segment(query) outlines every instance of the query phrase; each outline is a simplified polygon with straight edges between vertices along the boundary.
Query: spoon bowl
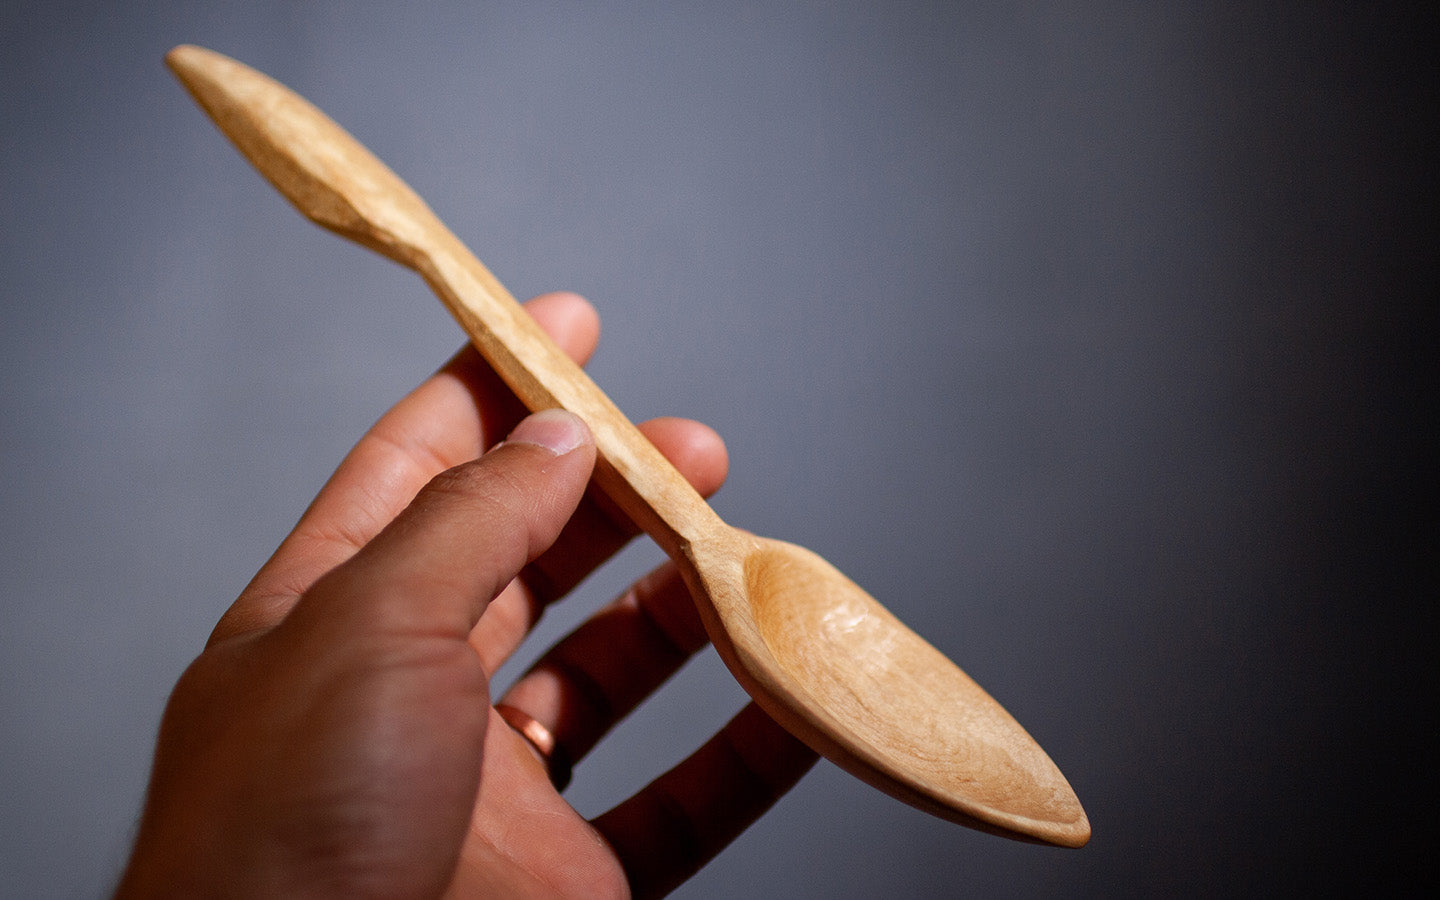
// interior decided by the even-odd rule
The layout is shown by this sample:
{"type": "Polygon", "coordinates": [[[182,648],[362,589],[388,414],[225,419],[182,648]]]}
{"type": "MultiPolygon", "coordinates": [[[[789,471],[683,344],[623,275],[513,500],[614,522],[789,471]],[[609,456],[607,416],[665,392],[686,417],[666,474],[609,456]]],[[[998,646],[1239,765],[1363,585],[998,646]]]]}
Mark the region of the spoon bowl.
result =
{"type": "Polygon", "coordinates": [[[1091,828],[1077,797],[1054,763],[1014,719],[962,670],[821,557],[792,543],[760,538],[726,524],[575,364],[542,332],[504,288],[403,181],[323,113],[279,83],[223,55],[183,45],[166,56],[169,66],[226,135],[270,182],[311,220],[417,271],[451,310],[488,362],[531,410],[562,407],[584,418],[597,440],[596,483],[677,563],[718,653],[741,685],[778,722],[845,770],[905,802],[948,820],[1012,838],[1076,847],[1087,842],[1091,828]]]}
{"type": "Polygon", "coordinates": [[[1065,846],[1081,846],[1088,839],[1089,825],[1070,786],[1038,744],[971,678],[825,559],[801,546],[736,531],[732,539],[749,546],[694,550],[696,572],[712,604],[699,606],[719,653],[748,693],[787,729],[852,774],[917,808],[980,830],[1065,846]],[[714,608],[718,621],[712,625],[706,610],[714,608]]]}

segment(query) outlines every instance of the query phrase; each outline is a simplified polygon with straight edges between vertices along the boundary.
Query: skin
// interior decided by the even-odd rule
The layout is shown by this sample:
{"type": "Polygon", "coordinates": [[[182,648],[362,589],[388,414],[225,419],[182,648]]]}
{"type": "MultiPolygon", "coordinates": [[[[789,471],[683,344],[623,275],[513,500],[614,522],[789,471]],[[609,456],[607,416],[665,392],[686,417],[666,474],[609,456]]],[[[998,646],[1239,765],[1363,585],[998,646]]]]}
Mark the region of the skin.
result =
{"type": "MultiPolygon", "coordinates": [[[[655,896],[668,892],[698,870],[807,772],[816,757],[751,704],[683,763],[594,821],[584,820],[557,792],[539,755],[493,710],[489,676],[517,649],[543,612],[635,534],[634,525],[586,488],[596,451],[581,421],[560,411],[528,417],[475,353],[467,349],[388,412],[352,450],[288,537],[219,622],[205,649],[178,681],[163,717],[145,810],[117,896],[655,896]]],[[[570,758],[578,761],[625,715],[707,642],[702,626],[674,569],[662,566],[553,647],[502,698],[549,728],[570,758]]],[[[703,495],[718,489],[728,468],[723,444],[711,429],[689,420],[660,419],[640,427],[703,495]]],[[[574,359],[585,362],[598,343],[599,321],[589,304],[573,294],[549,294],[529,302],[527,309],[574,359]]]]}

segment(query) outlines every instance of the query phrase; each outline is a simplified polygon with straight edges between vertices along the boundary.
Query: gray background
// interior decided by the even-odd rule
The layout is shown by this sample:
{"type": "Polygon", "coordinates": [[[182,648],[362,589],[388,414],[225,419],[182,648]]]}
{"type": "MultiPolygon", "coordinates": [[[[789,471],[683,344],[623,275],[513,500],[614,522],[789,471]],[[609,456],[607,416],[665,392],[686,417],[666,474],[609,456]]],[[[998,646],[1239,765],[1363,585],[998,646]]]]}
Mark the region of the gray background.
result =
{"type": "MultiPolygon", "coordinates": [[[[106,890],[126,854],[163,698],[214,622],[363,428],[457,347],[460,334],[414,276],[306,224],[247,168],[161,66],[173,43],[199,42],[240,58],[302,91],[393,164],[519,296],[564,287],[592,297],[607,329],[592,372],[633,417],[681,413],[710,421],[729,439],[733,473],[716,506],[729,521],[818,549],[949,654],[1008,706],[1059,763],[1088,807],[1096,837],[1080,852],[1019,845],[945,824],[891,801],[825,764],[681,893],[687,897],[1211,894],[1346,885],[1419,873],[1421,841],[1407,826],[1430,806],[1415,785],[1432,760],[1434,679],[1419,607],[1435,600],[1434,412],[1424,380],[1433,366],[1434,56],[1417,16],[1324,4],[211,4],[9,2],[0,15],[0,530],[0,896],[94,896],[106,890]]],[[[743,701],[710,651],[580,768],[572,797],[582,812],[600,812],[690,751],[743,701]]],[[[641,544],[544,624],[551,638],[659,557],[641,544]]]]}

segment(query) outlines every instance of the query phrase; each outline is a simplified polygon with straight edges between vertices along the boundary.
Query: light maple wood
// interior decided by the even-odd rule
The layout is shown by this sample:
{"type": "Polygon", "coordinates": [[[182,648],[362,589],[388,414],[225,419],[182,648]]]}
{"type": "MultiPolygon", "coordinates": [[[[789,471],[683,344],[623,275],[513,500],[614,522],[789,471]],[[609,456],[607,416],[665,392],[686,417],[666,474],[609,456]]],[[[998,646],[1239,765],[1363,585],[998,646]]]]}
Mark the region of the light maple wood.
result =
{"type": "Polygon", "coordinates": [[[960,669],[827,562],[800,546],[751,535],[726,525],[586,375],[544,334],[495,278],[395,174],[313,105],[273,80],[219,53],[181,45],[166,60],[194,97],[260,172],[311,220],[419,272],[457,318],[481,352],[529,409],[563,407],[584,417],[596,437],[598,484],[678,563],[717,651],[742,686],[776,720],[838,765],[881,790],[937,816],[1005,836],[1072,847],[1084,845],[1091,833],[1087,818],[1070,785],[1042,749],[1007,712],[960,669]]]}

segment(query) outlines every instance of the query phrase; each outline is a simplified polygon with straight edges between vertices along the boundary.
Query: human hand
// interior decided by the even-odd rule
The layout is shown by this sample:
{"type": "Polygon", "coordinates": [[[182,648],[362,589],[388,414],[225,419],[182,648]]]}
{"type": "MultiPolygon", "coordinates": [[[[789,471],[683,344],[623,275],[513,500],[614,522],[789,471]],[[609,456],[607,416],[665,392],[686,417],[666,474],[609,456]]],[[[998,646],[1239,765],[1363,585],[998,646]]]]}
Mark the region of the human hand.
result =
{"type": "MultiPolygon", "coordinates": [[[[610,811],[587,822],[563,798],[551,778],[584,753],[707,641],[698,616],[674,568],[662,566],[553,647],[498,703],[519,724],[530,718],[557,743],[549,765],[491,704],[489,676],[519,647],[547,604],[561,597],[634,534],[634,526],[600,496],[584,494],[596,450],[581,421],[559,411],[528,417],[474,352],[467,349],[385,415],[348,455],[288,537],[220,621],[206,648],[179,680],[163,718],[145,812],[119,894],[418,896],[619,896],[664,894],[694,873],[789,789],[814,761],[814,755],[751,704],[695,754],[610,811]]],[[[668,418],[640,428],[704,495],[718,488],[727,469],[723,445],[709,428],[668,418]]],[[[552,293],[527,304],[532,315],[580,363],[598,341],[598,321],[589,305],[573,295],[552,293]]]]}

